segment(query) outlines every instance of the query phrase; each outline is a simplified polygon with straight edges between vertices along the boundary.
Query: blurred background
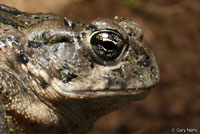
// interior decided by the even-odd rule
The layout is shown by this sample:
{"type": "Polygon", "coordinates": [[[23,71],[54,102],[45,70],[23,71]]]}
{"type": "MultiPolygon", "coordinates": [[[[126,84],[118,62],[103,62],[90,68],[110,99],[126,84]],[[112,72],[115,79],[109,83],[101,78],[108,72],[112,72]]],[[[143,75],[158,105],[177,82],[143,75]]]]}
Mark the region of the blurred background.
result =
{"type": "Polygon", "coordinates": [[[167,134],[171,133],[171,128],[183,128],[198,129],[200,134],[200,18],[200,0],[55,0],[0,0],[0,4],[3,4],[14,7],[22,11],[31,12],[50,12],[63,17],[65,16],[74,21],[86,21],[101,17],[112,18],[116,16],[133,19],[142,27],[145,35],[144,42],[151,48],[155,55],[159,64],[161,77],[159,85],[153,89],[150,95],[144,100],[136,102],[132,102],[125,107],[117,111],[111,113],[98,120],[89,134],[167,134]]]}

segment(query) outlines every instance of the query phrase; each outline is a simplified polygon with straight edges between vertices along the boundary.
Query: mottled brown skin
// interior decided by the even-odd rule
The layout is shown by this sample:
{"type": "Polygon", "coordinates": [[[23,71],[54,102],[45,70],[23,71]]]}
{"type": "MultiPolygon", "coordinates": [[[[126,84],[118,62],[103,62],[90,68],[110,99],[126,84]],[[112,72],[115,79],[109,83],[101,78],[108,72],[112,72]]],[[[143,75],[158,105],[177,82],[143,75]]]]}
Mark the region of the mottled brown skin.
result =
{"type": "Polygon", "coordinates": [[[130,20],[118,18],[113,19],[97,19],[90,22],[82,22],[76,24],[65,18],[64,19],[50,14],[34,14],[24,13],[4,6],[0,6],[0,134],[7,134],[85,134],[99,117],[119,108],[130,101],[139,100],[148,95],[150,88],[157,84],[159,80],[159,71],[154,57],[150,50],[142,43],[143,37],[142,31],[136,23],[130,20]]]}

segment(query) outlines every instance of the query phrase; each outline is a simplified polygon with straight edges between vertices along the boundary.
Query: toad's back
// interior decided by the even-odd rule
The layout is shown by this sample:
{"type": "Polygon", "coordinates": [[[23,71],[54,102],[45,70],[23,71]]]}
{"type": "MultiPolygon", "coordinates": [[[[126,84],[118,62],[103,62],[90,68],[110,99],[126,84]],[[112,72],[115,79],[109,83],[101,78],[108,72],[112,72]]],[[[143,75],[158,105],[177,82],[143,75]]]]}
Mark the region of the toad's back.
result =
{"type": "Polygon", "coordinates": [[[0,134],[64,134],[68,133],[75,134],[84,134],[91,128],[94,122],[101,116],[121,107],[127,102],[142,99],[149,93],[149,89],[157,83],[159,79],[159,71],[154,57],[151,51],[142,43],[143,37],[142,31],[136,23],[130,20],[117,18],[113,19],[97,19],[90,22],[73,23],[72,21],[49,14],[32,14],[21,12],[17,10],[0,5],[0,134]]]}

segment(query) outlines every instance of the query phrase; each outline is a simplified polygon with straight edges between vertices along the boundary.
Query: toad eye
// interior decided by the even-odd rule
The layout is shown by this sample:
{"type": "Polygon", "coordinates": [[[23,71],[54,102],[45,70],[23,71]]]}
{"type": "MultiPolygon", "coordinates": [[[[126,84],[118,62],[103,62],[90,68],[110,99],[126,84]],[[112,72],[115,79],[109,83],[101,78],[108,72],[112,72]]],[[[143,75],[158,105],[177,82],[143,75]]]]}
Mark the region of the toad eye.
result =
{"type": "Polygon", "coordinates": [[[113,60],[120,56],[123,52],[127,44],[123,37],[120,33],[110,30],[100,30],[102,31],[97,31],[92,34],[90,41],[91,46],[95,54],[101,58],[103,58],[105,60],[113,60]]]}

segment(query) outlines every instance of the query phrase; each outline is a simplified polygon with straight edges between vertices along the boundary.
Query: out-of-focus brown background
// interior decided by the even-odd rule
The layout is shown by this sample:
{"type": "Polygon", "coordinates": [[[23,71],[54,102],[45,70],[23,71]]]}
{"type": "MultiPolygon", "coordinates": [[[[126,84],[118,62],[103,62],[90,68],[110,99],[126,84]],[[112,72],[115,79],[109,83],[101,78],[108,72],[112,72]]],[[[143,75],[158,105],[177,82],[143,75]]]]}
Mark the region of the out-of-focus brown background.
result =
{"type": "Polygon", "coordinates": [[[23,11],[34,12],[53,12],[53,13],[61,16],[65,16],[74,21],[82,20],[90,20],[99,17],[103,17],[112,18],[116,16],[134,19],[144,30],[145,38],[144,37],[145,42],[152,50],[155,53],[160,69],[161,78],[158,86],[152,90],[151,94],[144,100],[132,103],[126,107],[103,117],[97,121],[94,127],[89,134],[166,134],[170,133],[172,128],[176,129],[181,128],[198,129],[200,134],[200,1],[198,0],[47,0],[0,0],[0,4],[4,3],[4,4],[12,6],[23,11]]]}

